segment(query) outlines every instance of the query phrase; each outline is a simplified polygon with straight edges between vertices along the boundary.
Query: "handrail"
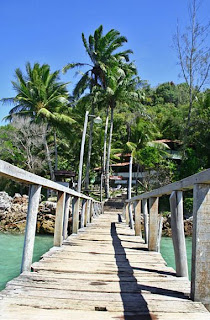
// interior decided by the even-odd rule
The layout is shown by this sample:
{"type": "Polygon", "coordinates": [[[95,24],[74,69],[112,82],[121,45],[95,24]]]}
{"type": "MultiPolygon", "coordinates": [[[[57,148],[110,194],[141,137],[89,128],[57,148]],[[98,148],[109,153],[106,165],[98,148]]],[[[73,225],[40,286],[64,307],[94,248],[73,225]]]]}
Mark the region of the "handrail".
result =
{"type": "Polygon", "coordinates": [[[86,227],[88,223],[91,223],[93,217],[97,216],[103,212],[103,203],[67,187],[45,178],[39,176],[19,168],[0,159],[0,175],[13,180],[27,184],[29,184],[29,195],[25,235],[23,253],[22,259],[21,272],[26,271],[30,271],[31,267],[33,254],[35,237],[37,217],[40,197],[42,187],[57,191],[58,192],[57,201],[55,222],[54,235],[54,246],[61,246],[63,242],[68,236],[68,231],[69,211],[71,196],[74,200],[74,205],[72,202],[72,212],[73,218],[72,231],[74,234],[78,233],[79,225],[79,218],[80,206],[81,208],[80,228],[86,227]]]}
{"type": "Polygon", "coordinates": [[[138,200],[147,199],[151,197],[160,197],[163,195],[171,194],[174,191],[193,189],[194,184],[210,184],[210,168],[206,170],[201,172],[190,176],[181,180],[167,185],[151,191],[149,192],[143,193],[130,199],[126,200],[126,202],[132,202],[138,200]]]}
{"type": "Polygon", "coordinates": [[[0,176],[3,176],[11,179],[17,181],[22,182],[26,184],[37,184],[49,189],[68,193],[72,196],[74,196],[89,200],[93,200],[93,198],[87,196],[74,190],[64,186],[58,183],[42,177],[17,167],[2,160],[0,160],[0,176]]]}
{"type": "Polygon", "coordinates": [[[209,248],[210,236],[210,169],[195,174],[176,182],[172,183],[151,191],[143,193],[125,201],[125,212],[126,223],[132,227],[133,211],[135,219],[135,235],[141,236],[141,213],[143,214],[144,224],[144,233],[145,243],[148,243],[148,250],[159,252],[162,228],[162,218],[158,209],[159,197],[166,195],[170,195],[171,225],[176,267],[176,276],[188,277],[188,269],[184,229],[183,210],[183,191],[193,189],[193,225],[192,248],[192,266],[191,289],[191,298],[196,301],[200,301],[206,305],[210,306],[210,294],[209,290],[210,276],[210,252],[209,248]]]}

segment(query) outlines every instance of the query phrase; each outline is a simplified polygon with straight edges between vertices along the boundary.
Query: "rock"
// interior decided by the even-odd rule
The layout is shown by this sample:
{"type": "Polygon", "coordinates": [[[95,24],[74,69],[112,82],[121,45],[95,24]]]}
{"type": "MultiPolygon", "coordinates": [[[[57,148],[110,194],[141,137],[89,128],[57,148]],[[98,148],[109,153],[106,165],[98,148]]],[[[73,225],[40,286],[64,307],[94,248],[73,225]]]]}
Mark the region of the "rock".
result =
{"type": "Polygon", "coordinates": [[[11,207],[13,199],[13,198],[9,196],[6,192],[2,191],[1,193],[0,191],[0,210],[7,210],[11,207]]]}
{"type": "Polygon", "coordinates": [[[45,220],[41,222],[40,225],[39,231],[40,233],[44,233],[45,235],[45,233],[52,234],[54,233],[54,228],[55,222],[51,220],[45,220]]]}

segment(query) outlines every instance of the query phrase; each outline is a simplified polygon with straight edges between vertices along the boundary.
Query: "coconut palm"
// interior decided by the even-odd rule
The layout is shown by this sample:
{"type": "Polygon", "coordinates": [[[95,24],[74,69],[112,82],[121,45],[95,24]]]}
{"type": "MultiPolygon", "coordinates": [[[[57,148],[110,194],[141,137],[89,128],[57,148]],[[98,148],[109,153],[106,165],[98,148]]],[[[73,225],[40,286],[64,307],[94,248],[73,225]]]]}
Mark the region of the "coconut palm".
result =
{"type": "MultiPolygon", "coordinates": [[[[127,73],[121,74],[123,73],[114,73],[113,75],[111,71],[107,79],[107,86],[105,91],[101,89],[101,94],[107,106],[109,106],[111,113],[110,121],[109,138],[107,150],[106,154],[105,179],[105,193],[107,198],[109,198],[109,174],[110,158],[112,138],[113,128],[114,114],[114,110],[119,106],[123,104],[128,107],[130,104],[139,103],[142,97],[141,93],[138,89],[138,84],[139,86],[140,79],[134,75],[133,69],[127,67],[127,73]]],[[[105,143],[106,145],[106,140],[105,143]]]]}
{"type": "MultiPolygon", "coordinates": [[[[15,70],[16,81],[12,81],[13,88],[17,94],[15,97],[2,99],[3,102],[11,102],[16,105],[10,110],[9,115],[5,118],[11,120],[14,115],[25,117],[30,117],[32,122],[44,122],[51,126],[58,127],[56,126],[65,127],[63,126],[75,122],[70,116],[70,112],[68,106],[69,95],[66,87],[67,83],[63,83],[59,81],[59,71],[51,72],[50,70],[50,66],[46,64],[41,65],[36,62],[32,68],[31,63],[26,63],[26,74],[25,76],[19,68],[15,70]]],[[[48,163],[51,179],[54,179],[54,174],[49,149],[47,142],[47,130],[44,137],[46,156],[48,163]]]]}
{"type": "MultiPolygon", "coordinates": [[[[121,61],[129,61],[129,54],[133,52],[131,50],[127,50],[120,52],[115,51],[120,48],[127,41],[126,37],[120,35],[119,31],[112,29],[103,36],[103,27],[102,25],[97,29],[95,30],[94,35],[90,35],[88,41],[85,37],[84,33],[82,33],[82,40],[86,51],[90,59],[90,64],[86,63],[70,63],[66,65],[63,69],[64,74],[68,70],[77,67],[87,67],[87,71],[84,72],[81,78],[76,85],[73,91],[73,95],[76,97],[80,97],[85,91],[87,89],[89,89],[91,94],[96,86],[100,87],[104,89],[107,87],[107,76],[111,69],[119,72],[124,73],[123,69],[121,67],[122,65],[121,61]]],[[[90,161],[92,145],[93,123],[93,117],[90,122],[89,143],[87,161],[86,169],[85,188],[88,189],[89,183],[89,179],[90,161]]],[[[91,109],[91,114],[94,115],[95,113],[95,105],[93,101],[91,109]]],[[[107,132],[108,123],[106,121],[105,132],[105,136],[107,132]]],[[[107,120],[108,122],[108,112],[107,114],[107,120]]]]}

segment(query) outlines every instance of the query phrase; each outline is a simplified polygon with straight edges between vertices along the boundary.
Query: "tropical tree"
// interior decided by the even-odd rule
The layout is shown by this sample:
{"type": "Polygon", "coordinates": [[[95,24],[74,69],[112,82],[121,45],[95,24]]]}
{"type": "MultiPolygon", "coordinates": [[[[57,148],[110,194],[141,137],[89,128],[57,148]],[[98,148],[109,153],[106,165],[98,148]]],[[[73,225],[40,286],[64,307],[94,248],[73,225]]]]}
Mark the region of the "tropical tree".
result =
{"type": "Polygon", "coordinates": [[[177,29],[175,34],[174,39],[175,48],[177,52],[178,60],[181,70],[181,74],[185,81],[187,85],[188,89],[189,101],[188,114],[186,124],[186,134],[188,134],[190,126],[193,103],[195,101],[197,94],[202,88],[209,80],[210,60],[210,53],[208,45],[206,40],[208,36],[210,23],[206,25],[202,24],[198,19],[198,15],[200,6],[200,1],[196,0],[191,0],[189,3],[189,24],[183,33],[180,30],[179,24],[177,24],[177,29]]]}
{"type": "Polygon", "coordinates": [[[107,198],[109,198],[109,175],[110,159],[112,139],[113,130],[114,116],[114,110],[120,105],[126,105],[129,109],[129,104],[140,103],[142,96],[140,91],[138,88],[140,81],[139,77],[134,77],[134,74],[131,72],[126,74],[110,74],[108,78],[108,85],[105,91],[102,93],[104,100],[109,107],[111,111],[110,122],[109,135],[109,139],[108,143],[106,160],[105,177],[105,193],[107,198]]]}
{"type": "Polygon", "coordinates": [[[67,83],[63,83],[59,81],[59,71],[51,72],[50,70],[50,66],[46,64],[41,65],[36,62],[32,67],[30,63],[26,63],[26,74],[25,76],[19,68],[15,70],[16,81],[12,81],[13,88],[17,94],[15,97],[2,99],[5,102],[10,102],[16,105],[9,111],[9,116],[5,117],[10,120],[16,115],[20,117],[30,117],[32,122],[41,123],[47,123],[47,125],[44,137],[44,143],[51,179],[54,179],[54,173],[47,140],[47,132],[49,127],[55,127],[60,126],[60,128],[65,128],[65,126],[75,122],[70,116],[70,108],[68,108],[69,100],[69,95],[66,87],[67,83]]]}
{"type": "MultiPolygon", "coordinates": [[[[73,95],[76,97],[80,97],[85,91],[85,90],[89,89],[91,95],[93,92],[95,87],[100,87],[106,90],[107,84],[107,76],[111,69],[120,72],[124,72],[122,68],[123,64],[119,62],[123,61],[129,61],[129,54],[133,52],[131,50],[117,51],[127,41],[126,37],[120,35],[119,31],[112,29],[103,36],[103,27],[102,25],[97,29],[95,30],[94,35],[90,35],[88,41],[85,37],[84,33],[82,33],[82,40],[86,51],[90,59],[90,63],[69,63],[63,68],[63,72],[76,67],[87,67],[88,70],[84,72],[82,76],[76,85],[73,91],[73,95]]],[[[89,179],[90,161],[92,145],[93,125],[93,117],[90,122],[89,142],[87,162],[86,169],[85,188],[88,189],[89,183],[89,179]]],[[[108,124],[108,117],[109,111],[107,108],[107,113],[105,129],[105,142],[106,140],[108,124]]],[[[94,115],[96,106],[93,100],[91,108],[91,114],[94,115]]]]}

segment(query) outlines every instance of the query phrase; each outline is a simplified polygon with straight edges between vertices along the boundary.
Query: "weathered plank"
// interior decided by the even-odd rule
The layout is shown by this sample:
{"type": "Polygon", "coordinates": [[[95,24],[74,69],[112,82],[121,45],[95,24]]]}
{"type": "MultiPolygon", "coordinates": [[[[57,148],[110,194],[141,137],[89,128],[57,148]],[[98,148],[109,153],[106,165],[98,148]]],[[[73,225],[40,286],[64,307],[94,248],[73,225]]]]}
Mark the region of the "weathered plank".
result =
{"type": "Polygon", "coordinates": [[[0,319],[60,319],[64,318],[75,319],[143,319],[162,319],[205,320],[210,319],[209,314],[203,305],[198,302],[192,302],[189,298],[190,282],[185,278],[177,278],[173,269],[166,266],[165,262],[159,253],[148,251],[146,246],[139,237],[134,236],[134,232],[123,223],[118,223],[118,217],[116,213],[106,213],[93,219],[93,223],[78,233],[67,238],[63,246],[51,249],[39,262],[33,264],[34,273],[26,272],[9,282],[6,289],[2,291],[0,298],[0,319]]]}

